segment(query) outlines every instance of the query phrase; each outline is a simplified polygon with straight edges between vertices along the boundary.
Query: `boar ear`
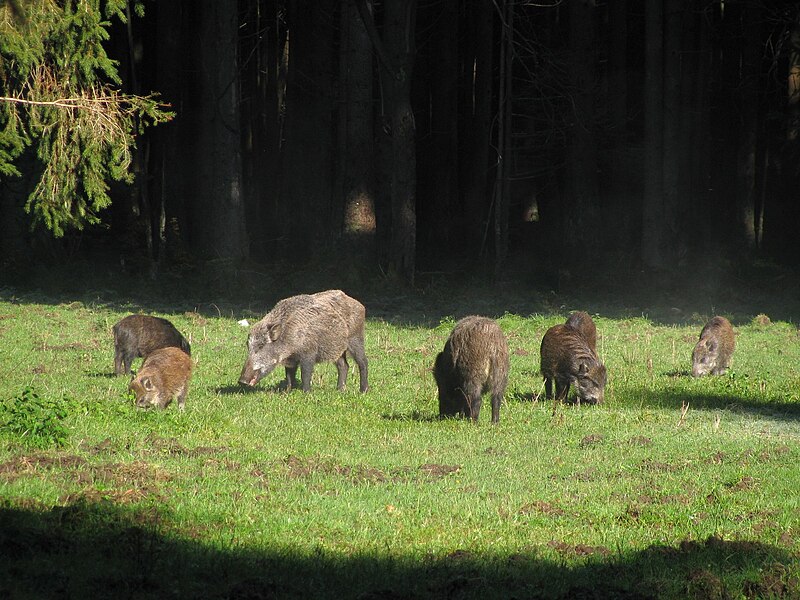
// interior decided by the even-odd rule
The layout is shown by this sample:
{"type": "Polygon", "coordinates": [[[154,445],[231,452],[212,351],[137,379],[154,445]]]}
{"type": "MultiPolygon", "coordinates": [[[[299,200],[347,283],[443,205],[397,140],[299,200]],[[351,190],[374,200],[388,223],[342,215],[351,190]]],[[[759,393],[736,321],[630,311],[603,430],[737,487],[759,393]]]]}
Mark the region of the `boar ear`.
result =
{"type": "Polygon", "coordinates": [[[152,382],[150,378],[146,377],[142,379],[142,384],[145,390],[150,391],[152,391],[154,387],[152,382]]]}
{"type": "Polygon", "coordinates": [[[589,369],[586,363],[580,363],[578,370],[578,374],[580,375],[584,375],[588,373],[589,369]]]}
{"type": "Polygon", "coordinates": [[[282,328],[280,322],[270,326],[268,330],[268,337],[271,342],[277,340],[281,333],[282,328]]]}
{"type": "Polygon", "coordinates": [[[713,352],[717,350],[718,345],[716,340],[711,340],[707,343],[707,347],[709,351],[709,352],[713,352]]]}

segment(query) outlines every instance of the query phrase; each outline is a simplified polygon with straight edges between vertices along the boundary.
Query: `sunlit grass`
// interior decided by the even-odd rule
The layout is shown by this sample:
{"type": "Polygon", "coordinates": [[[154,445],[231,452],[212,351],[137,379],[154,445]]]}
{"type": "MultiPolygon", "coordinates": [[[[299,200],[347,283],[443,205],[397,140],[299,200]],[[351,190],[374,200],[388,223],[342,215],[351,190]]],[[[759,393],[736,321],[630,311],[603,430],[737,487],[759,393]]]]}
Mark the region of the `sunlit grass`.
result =
{"type": "MultiPolygon", "coordinates": [[[[73,399],[65,446],[40,453],[9,433],[0,438],[0,495],[9,507],[49,507],[101,502],[129,510],[157,510],[160,516],[153,528],[220,552],[269,550],[279,556],[374,557],[412,566],[468,553],[465,564],[479,562],[504,577],[522,568],[533,582],[544,565],[585,566],[630,561],[654,548],[698,544],[697,552],[714,552],[707,539],[756,542],[774,550],[775,561],[796,561],[800,550],[800,468],[800,338],[790,323],[735,323],[738,335],[732,370],[720,377],[691,379],[689,357],[703,320],[679,326],[654,324],[645,318],[615,319],[597,315],[598,351],[610,374],[603,406],[563,406],[555,418],[544,397],[537,365],[542,334],[567,314],[501,314],[498,319],[509,340],[512,372],[499,424],[491,427],[487,410],[477,425],[463,420],[437,420],[436,386],[429,371],[456,318],[446,318],[434,327],[378,318],[368,320],[367,337],[371,391],[359,395],[357,371],[352,366],[346,393],[336,392],[336,368],[318,364],[310,393],[276,391],[283,374],[276,371],[251,392],[235,384],[245,357],[246,330],[236,322],[252,312],[161,313],[190,339],[196,366],[184,412],[136,410],[126,391],[128,379],[114,376],[110,327],[128,312],[99,304],[0,303],[0,400],[14,398],[28,385],[43,396],[73,399]]],[[[617,581],[620,586],[647,585],[666,597],[679,597],[687,590],[688,565],[675,580],[656,560],[652,569],[635,566],[617,581]]],[[[766,562],[709,570],[732,590],[760,572],[766,562]]],[[[384,582],[366,576],[353,583],[355,590],[402,586],[399,571],[384,582]]],[[[550,595],[564,592],[570,582],[550,582],[550,595]]],[[[416,580],[408,585],[418,593],[437,593],[416,580]]],[[[464,593],[486,594],[483,584],[464,593]]]]}

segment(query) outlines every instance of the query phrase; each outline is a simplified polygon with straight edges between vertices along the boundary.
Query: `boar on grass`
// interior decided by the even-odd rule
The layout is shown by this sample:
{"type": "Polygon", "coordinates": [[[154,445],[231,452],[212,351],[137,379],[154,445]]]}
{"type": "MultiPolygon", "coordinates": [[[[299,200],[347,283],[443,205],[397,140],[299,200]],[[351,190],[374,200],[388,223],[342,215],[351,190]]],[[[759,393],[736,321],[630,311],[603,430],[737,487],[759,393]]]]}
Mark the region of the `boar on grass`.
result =
{"type": "Polygon", "coordinates": [[[338,390],[344,390],[346,384],[349,367],[346,357],[348,353],[356,361],[359,371],[361,393],[368,391],[368,363],[365,353],[365,307],[359,302],[339,290],[329,290],[310,295],[300,295],[280,300],[264,318],[252,326],[248,339],[248,355],[239,380],[240,384],[253,387],[280,364],[285,367],[287,389],[297,388],[296,372],[300,367],[302,388],[306,393],[310,390],[313,371],[317,363],[331,361],[335,363],[338,373],[338,390]]]}
{"type": "Polygon", "coordinates": [[[731,358],[735,348],[735,335],[731,323],[725,318],[718,315],[709,320],[702,330],[698,341],[693,351],[692,358],[692,377],[704,376],[709,374],[716,375],[724,374],[730,366],[731,358]]]}
{"type": "Polygon", "coordinates": [[[115,354],[114,362],[116,375],[126,374],[130,372],[133,360],[137,357],[146,357],[155,350],[167,347],[174,347],[179,348],[188,355],[192,354],[190,344],[169,320],[147,315],[135,314],[123,318],[113,326],[115,354]]]}
{"type": "Polygon", "coordinates": [[[169,405],[173,398],[177,398],[179,409],[184,409],[193,364],[191,358],[179,348],[173,347],[167,347],[155,350],[147,355],[141,367],[129,385],[129,390],[134,393],[137,406],[143,408],[155,407],[163,409],[169,405]]]}
{"type": "Polygon", "coordinates": [[[546,398],[550,400],[553,396],[552,384],[555,380],[555,393],[554,414],[559,404],[566,401],[571,384],[575,386],[579,403],[583,402],[599,404],[603,402],[606,379],[606,369],[581,333],[568,324],[552,326],[544,335],[541,345],[541,359],[540,368],[545,381],[546,398]]]}
{"type": "Polygon", "coordinates": [[[445,344],[443,351],[437,355],[433,370],[439,393],[439,413],[441,417],[462,415],[478,421],[483,394],[491,393],[492,423],[498,423],[500,408],[507,385],[510,365],[507,340],[499,326],[494,320],[479,316],[469,316],[458,321],[445,344]]]}

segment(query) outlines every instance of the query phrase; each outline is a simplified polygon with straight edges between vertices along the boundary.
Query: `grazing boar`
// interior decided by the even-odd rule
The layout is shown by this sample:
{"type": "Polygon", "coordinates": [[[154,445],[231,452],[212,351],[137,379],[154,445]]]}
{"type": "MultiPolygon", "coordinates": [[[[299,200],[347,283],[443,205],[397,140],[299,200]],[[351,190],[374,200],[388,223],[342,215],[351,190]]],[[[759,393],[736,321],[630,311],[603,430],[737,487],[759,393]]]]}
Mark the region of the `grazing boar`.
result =
{"type": "Polygon", "coordinates": [[[191,354],[190,344],[180,333],[171,322],[165,319],[146,315],[134,314],[124,318],[113,326],[113,331],[115,351],[115,371],[117,375],[129,373],[131,369],[131,364],[136,357],[145,357],[156,349],[168,347],[178,347],[188,355],[191,354]]]}
{"type": "Polygon", "coordinates": [[[567,398],[570,386],[574,384],[577,392],[578,402],[602,403],[604,398],[604,389],[606,382],[606,369],[581,333],[568,325],[555,325],[546,332],[541,344],[541,359],[540,368],[545,381],[546,399],[553,398],[552,385],[554,379],[556,385],[554,409],[567,398]]]}
{"type": "Polygon", "coordinates": [[[437,355],[433,370],[439,393],[439,416],[450,416],[460,414],[478,420],[483,394],[491,393],[492,423],[498,423],[500,408],[507,384],[510,365],[507,340],[497,323],[491,319],[478,316],[469,316],[460,320],[455,326],[444,346],[444,350],[437,355]]]}
{"type": "Polygon", "coordinates": [[[141,367],[129,385],[129,390],[134,393],[136,400],[136,405],[141,408],[156,407],[163,409],[169,405],[173,398],[177,398],[179,409],[183,410],[193,366],[191,358],[179,348],[173,347],[168,347],[155,350],[147,355],[141,367]]]}
{"type": "Polygon", "coordinates": [[[338,390],[344,390],[349,367],[346,357],[347,352],[356,361],[359,371],[361,393],[368,391],[368,363],[365,353],[365,307],[359,302],[339,290],[330,290],[310,295],[299,295],[281,300],[263,319],[252,326],[248,339],[248,355],[239,380],[240,384],[253,387],[280,364],[285,367],[287,389],[297,388],[296,371],[300,367],[302,390],[310,391],[312,375],[315,364],[325,361],[334,361],[338,372],[338,390]]]}
{"type": "Polygon", "coordinates": [[[564,324],[569,326],[581,333],[592,351],[596,352],[596,327],[591,317],[587,312],[582,311],[572,312],[564,324]]]}
{"type": "Polygon", "coordinates": [[[702,329],[699,340],[694,348],[692,356],[692,374],[694,378],[710,374],[716,375],[724,374],[731,364],[731,358],[735,348],[735,335],[731,324],[725,317],[715,316],[702,329]]]}

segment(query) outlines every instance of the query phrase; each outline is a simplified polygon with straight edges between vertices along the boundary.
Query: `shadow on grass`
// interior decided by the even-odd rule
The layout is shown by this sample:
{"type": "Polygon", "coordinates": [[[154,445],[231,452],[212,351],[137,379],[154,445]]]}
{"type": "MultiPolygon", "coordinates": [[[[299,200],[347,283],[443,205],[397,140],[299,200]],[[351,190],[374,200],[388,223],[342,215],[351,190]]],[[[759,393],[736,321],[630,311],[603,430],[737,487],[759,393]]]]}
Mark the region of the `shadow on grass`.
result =
{"type": "Polygon", "coordinates": [[[382,419],[390,421],[403,421],[407,422],[411,421],[416,422],[424,422],[428,423],[441,421],[443,419],[438,414],[426,413],[416,410],[411,410],[413,411],[400,413],[399,412],[393,413],[385,413],[381,415],[382,419]]]}
{"type": "Polygon", "coordinates": [[[800,421],[800,403],[787,401],[783,398],[777,397],[767,397],[758,400],[743,398],[734,392],[730,394],[717,392],[698,392],[690,390],[652,390],[644,388],[630,388],[630,394],[635,397],[643,399],[646,405],[661,408],[674,408],[679,410],[683,405],[688,404],[691,410],[725,411],[765,418],[789,421],[800,421]]]}
{"type": "Polygon", "coordinates": [[[114,372],[94,372],[92,373],[85,373],[85,375],[92,378],[107,379],[116,379],[118,376],[120,380],[130,381],[130,375],[121,375],[117,376],[114,372]]]}
{"type": "Polygon", "coordinates": [[[733,541],[712,537],[704,541],[685,541],[677,546],[653,546],[640,551],[613,552],[605,547],[574,546],[557,540],[514,554],[475,553],[459,547],[447,554],[410,556],[387,553],[334,553],[321,546],[307,551],[273,545],[266,537],[257,549],[240,547],[226,538],[221,548],[197,540],[202,537],[216,539],[208,525],[188,525],[181,531],[169,522],[169,515],[154,507],[124,507],[108,503],[81,503],[63,507],[0,507],[0,598],[204,598],[227,599],[322,598],[398,599],[437,598],[619,598],[636,599],[659,598],[798,597],[800,581],[795,575],[799,560],[783,548],[750,541],[733,541]]]}
{"type": "Polygon", "coordinates": [[[215,388],[215,391],[219,394],[223,395],[246,394],[253,394],[268,391],[273,391],[268,388],[263,388],[239,385],[238,383],[234,385],[228,385],[215,388]]]}

